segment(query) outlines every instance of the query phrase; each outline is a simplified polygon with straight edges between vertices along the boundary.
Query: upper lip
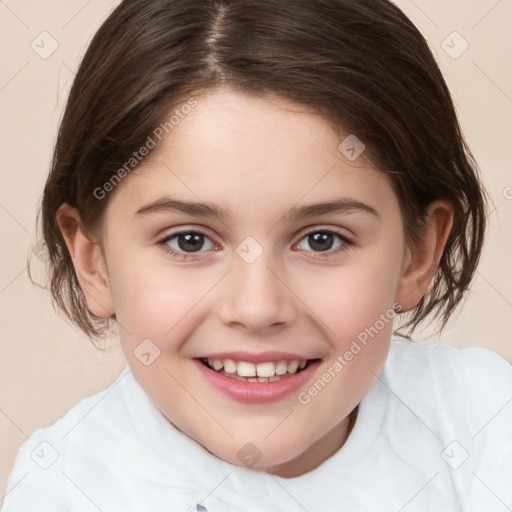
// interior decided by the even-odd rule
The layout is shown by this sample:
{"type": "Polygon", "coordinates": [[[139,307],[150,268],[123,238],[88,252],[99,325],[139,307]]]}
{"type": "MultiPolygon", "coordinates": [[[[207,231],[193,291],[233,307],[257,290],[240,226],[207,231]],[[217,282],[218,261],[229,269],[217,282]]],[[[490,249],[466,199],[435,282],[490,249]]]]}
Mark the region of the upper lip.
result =
{"type": "Polygon", "coordinates": [[[291,360],[306,361],[312,359],[304,356],[287,352],[275,351],[269,351],[257,353],[253,353],[242,351],[237,351],[233,352],[223,352],[204,355],[197,357],[199,359],[215,359],[224,360],[228,359],[238,361],[250,362],[254,364],[285,360],[291,360]]]}

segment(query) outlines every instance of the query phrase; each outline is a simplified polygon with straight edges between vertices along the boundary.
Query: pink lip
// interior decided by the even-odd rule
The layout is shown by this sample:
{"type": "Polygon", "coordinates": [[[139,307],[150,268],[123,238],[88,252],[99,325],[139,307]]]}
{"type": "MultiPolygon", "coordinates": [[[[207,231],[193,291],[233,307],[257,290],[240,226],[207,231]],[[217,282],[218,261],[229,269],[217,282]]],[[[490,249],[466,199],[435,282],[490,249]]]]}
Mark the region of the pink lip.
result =
{"type": "Polygon", "coordinates": [[[303,361],[314,358],[308,358],[301,355],[284,352],[272,351],[257,353],[253,353],[241,351],[236,351],[234,352],[225,352],[199,356],[197,358],[226,360],[227,359],[238,361],[243,361],[250,362],[254,364],[262,363],[271,361],[290,360],[296,360],[303,361]]]}
{"type": "MultiPolygon", "coordinates": [[[[276,401],[290,394],[307,382],[320,364],[320,360],[313,361],[303,370],[291,377],[287,377],[278,381],[266,383],[250,382],[244,382],[228,377],[208,368],[198,359],[192,359],[193,362],[201,373],[208,383],[228,396],[242,403],[264,403],[276,401]]],[[[291,359],[300,359],[294,355],[291,359]]],[[[280,356],[281,360],[289,358],[280,356]]]]}

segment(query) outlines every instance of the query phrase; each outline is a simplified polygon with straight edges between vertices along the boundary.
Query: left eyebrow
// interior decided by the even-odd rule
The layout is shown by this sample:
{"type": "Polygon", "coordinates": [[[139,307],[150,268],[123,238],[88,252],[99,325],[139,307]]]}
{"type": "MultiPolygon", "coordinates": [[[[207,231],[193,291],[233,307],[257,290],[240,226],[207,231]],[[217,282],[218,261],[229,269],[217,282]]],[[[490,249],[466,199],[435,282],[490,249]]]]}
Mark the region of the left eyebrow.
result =
{"type": "MultiPolygon", "coordinates": [[[[217,217],[223,220],[233,220],[235,217],[231,210],[211,203],[183,201],[167,197],[162,197],[139,208],[135,213],[136,216],[142,216],[154,213],[179,212],[198,217],[217,217]]],[[[284,217],[290,221],[316,216],[356,211],[366,212],[380,219],[379,213],[371,206],[360,201],[346,198],[339,198],[330,201],[291,208],[284,217]]]]}

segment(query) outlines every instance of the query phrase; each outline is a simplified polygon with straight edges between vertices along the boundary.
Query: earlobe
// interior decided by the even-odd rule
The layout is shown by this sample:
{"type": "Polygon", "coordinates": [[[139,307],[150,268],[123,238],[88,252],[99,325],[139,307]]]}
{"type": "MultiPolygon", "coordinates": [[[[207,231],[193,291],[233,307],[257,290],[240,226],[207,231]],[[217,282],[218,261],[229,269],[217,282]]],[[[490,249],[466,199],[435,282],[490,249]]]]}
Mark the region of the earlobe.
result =
{"type": "Polygon", "coordinates": [[[449,201],[437,200],[430,204],[427,210],[425,224],[421,238],[413,243],[408,250],[401,276],[397,289],[396,300],[402,305],[402,311],[408,311],[416,307],[429,288],[430,283],[436,272],[448,239],[453,223],[453,207],[449,201]]]}
{"type": "Polygon", "coordinates": [[[99,243],[90,239],[82,228],[80,216],[77,210],[67,204],[62,204],[57,213],[57,220],[73,262],[74,267],[81,287],[85,295],[88,309],[94,315],[101,318],[108,318],[115,313],[104,258],[99,243]]]}

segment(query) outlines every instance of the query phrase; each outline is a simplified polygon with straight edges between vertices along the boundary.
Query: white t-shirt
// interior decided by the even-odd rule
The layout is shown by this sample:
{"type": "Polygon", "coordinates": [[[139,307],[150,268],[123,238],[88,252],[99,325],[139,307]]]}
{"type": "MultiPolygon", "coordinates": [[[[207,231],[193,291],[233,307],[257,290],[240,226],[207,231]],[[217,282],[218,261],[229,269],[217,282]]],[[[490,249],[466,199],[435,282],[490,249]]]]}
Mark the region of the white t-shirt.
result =
{"type": "Polygon", "coordinates": [[[287,479],[233,465],[219,459],[173,426],[146,396],[127,367],[114,384],[104,391],[82,400],[52,426],[36,430],[20,449],[9,482],[2,512],[189,512],[205,510],[209,512],[361,512],[410,512],[417,511],[510,512],[512,508],[512,366],[493,352],[481,348],[457,349],[444,345],[428,346],[406,341],[393,341],[383,370],[373,388],[360,404],[356,423],[344,446],[316,469],[299,477],[287,479]]]}

